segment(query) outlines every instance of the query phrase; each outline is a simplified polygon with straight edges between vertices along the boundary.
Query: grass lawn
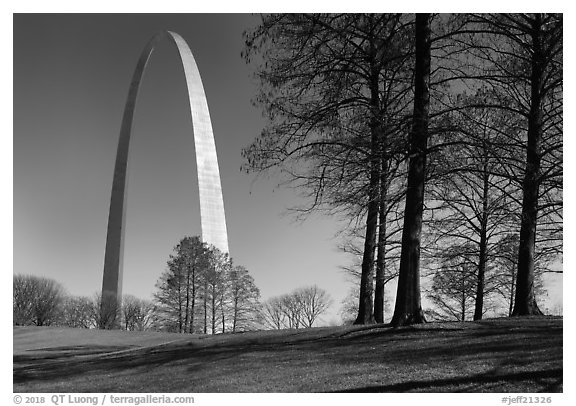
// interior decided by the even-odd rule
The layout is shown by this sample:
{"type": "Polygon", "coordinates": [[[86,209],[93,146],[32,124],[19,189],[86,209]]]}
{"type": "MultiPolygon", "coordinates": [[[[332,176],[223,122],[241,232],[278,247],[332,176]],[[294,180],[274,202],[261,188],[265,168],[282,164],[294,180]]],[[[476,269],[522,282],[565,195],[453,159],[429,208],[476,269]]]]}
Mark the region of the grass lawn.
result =
{"type": "Polygon", "coordinates": [[[29,327],[14,327],[13,392],[345,392],[562,392],[562,364],[563,332],[562,317],[528,317],[461,323],[434,323],[394,329],[384,325],[338,327],[256,332],[210,336],[198,336],[163,333],[110,331],[29,327]]]}

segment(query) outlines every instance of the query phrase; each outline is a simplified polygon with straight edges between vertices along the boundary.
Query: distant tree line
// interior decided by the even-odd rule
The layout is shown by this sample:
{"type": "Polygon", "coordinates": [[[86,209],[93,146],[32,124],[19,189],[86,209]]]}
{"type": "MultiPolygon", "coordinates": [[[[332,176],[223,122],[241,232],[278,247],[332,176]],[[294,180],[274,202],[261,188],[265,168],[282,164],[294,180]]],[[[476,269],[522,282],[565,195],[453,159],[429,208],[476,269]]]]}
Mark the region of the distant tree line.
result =
{"type": "MultiPolygon", "coordinates": [[[[99,328],[104,324],[103,320],[109,316],[102,313],[102,302],[100,293],[90,297],[68,295],[62,285],[53,279],[29,275],[13,275],[13,324],[21,326],[31,325],[40,326],[60,326],[78,328],[99,328]]],[[[157,328],[155,317],[156,307],[152,302],[140,299],[130,295],[125,295],[118,311],[122,321],[122,328],[128,330],[136,330],[140,331],[157,328]]]]}
{"type": "Polygon", "coordinates": [[[262,109],[268,123],[258,138],[244,150],[246,172],[276,171],[306,196],[308,205],[296,208],[304,215],[318,210],[343,217],[350,237],[343,245],[359,259],[352,272],[357,276],[357,325],[384,321],[385,284],[396,279],[397,291],[391,322],[394,326],[424,322],[421,278],[431,281],[425,292],[438,307],[434,316],[479,319],[498,302],[501,311],[514,316],[542,314],[536,300],[543,272],[558,272],[550,266],[560,262],[562,253],[563,18],[561,14],[271,14],[263,15],[259,25],[245,33],[244,58],[255,66],[260,87],[253,103],[262,109]]]}
{"type": "Polygon", "coordinates": [[[27,275],[14,275],[13,290],[13,325],[57,326],[110,329],[119,327],[129,331],[142,331],[147,330],[203,334],[232,333],[265,328],[301,328],[314,326],[318,319],[331,306],[331,300],[327,292],[315,286],[301,288],[279,298],[273,298],[262,304],[260,300],[260,292],[246,267],[233,265],[231,258],[214,247],[207,245],[197,236],[182,238],[169,257],[166,268],[157,281],[153,301],[143,300],[130,295],[124,295],[121,303],[104,300],[99,292],[91,298],[68,295],[62,285],[51,279],[27,275]],[[275,320],[274,311],[281,312],[275,320]]]}

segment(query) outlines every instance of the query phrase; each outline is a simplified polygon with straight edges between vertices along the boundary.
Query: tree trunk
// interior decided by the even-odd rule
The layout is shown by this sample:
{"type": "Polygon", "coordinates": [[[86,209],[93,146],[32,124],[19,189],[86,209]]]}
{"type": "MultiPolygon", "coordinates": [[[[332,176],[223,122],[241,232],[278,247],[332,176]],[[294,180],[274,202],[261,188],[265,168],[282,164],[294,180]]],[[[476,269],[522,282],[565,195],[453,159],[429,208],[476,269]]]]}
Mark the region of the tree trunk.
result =
{"type": "Polygon", "coordinates": [[[482,215],[480,229],[479,261],[478,266],[476,295],[475,300],[474,321],[482,320],[483,310],[485,277],[487,258],[487,252],[488,238],[487,234],[488,214],[489,183],[488,162],[488,148],[484,143],[484,157],[483,180],[483,188],[482,215]]]}
{"type": "Polygon", "coordinates": [[[225,333],[225,315],[223,307],[222,306],[221,313],[222,330],[222,333],[225,333]]]}
{"type": "Polygon", "coordinates": [[[371,138],[370,161],[370,180],[368,210],[366,224],[366,231],[361,274],[358,316],[353,324],[371,324],[375,322],[373,311],[373,298],[372,300],[374,269],[374,261],[376,246],[376,234],[378,218],[379,198],[380,148],[380,130],[379,117],[380,113],[379,86],[379,72],[376,59],[375,41],[371,32],[370,51],[370,78],[369,82],[370,94],[370,128],[371,138]]]}
{"type": "Polygon", "coordinates": [[[184,331],[182,332],[186,333],[189,329],[190,311],[190,268],[189,264],[187,264],[186,277],[186,299],[185,310],[184,331]]]}
{"type": "Polygon", "coordinates": [[[182,290],[181,282],[177,282],[179,283],[178,290],[178,318],[178,325],[179,331],[177,332],[182,333],[183,331],[183,323],[182,294],[181,290],[182,290]]]}
{"type": "Polygon", "coordinates": [[[372,301],[374,260],[376,245],[376,234],[378,215],[378,207],[377,190],[373,191],[373,189],[377,189],[377,180],[375,186],[373,182],[374,176],[371,176],[371,180],[370,201],[368,205],[368,210],[366,230],[360,287],[359,308],[358,316],[354,324],[370,324],[375,322],[373,312],[372,301]]]}
{"type": "Polygon", "coordinates": [[[428,137],[429,103],[430,54],[430,14],[420,13],[416,15],[415,28],[415,78],[414,107],[412,129],[410,139],[410,156],[408,172],[408,180],[405,207],[399,275],[395,309],[391,324],[395,326],[407,325],[426,322],[421,307],[420,284],[420,249],[426,168],[426,153],[428,137]]]}
{"type": "Polygon", "coordinates": [[[531,70],[531,102],[528,123],[526,168],[523,183],[523,196],[518,261],[515,302],[512,316],[533,315],[541,315],[542,313],[538,307],[534,293],[534,280],[536,229],[537,222],[541,150],[541,145],[543,122],[542,102],[543,98],[544,61],[542,38],[542,17],[538,14],[532,24],[532,44],[533,48],[531,70]]]}
{"type": "Polygon", "coordinates": [[[222,292],[219,296],[221,297],[219,298],[220,304],[220,311],[222,327],[222,333],[225,333],[226,309],[224,304],[224,300],[225,292],[223,288],[222,287],[222,292]]]}
{"type": "Polygon", "coordinates": [[[238,292],[237,290],[234,299],[234,304],[233,321],[232,332],[234,333],[236,332],[236,328],[238,315],[238,292]]]}
{"type": "Polygon", "coordinates": [[[208,285],[209,284],[205,283],[204,295],[203,302],[204,310],[203,308],[204,314],[204,320],[203,333],[206,334],[207,334],[207,327],[208,323],[207,316],[207,307],[208,303],[207,302],[208,289],[208,285]]]}
{"type": "Polygon", "coordinates": [[[512,316],[514,303],[515,289],[515,284],[516,272],[515,272],[517,265],[516,261],[512,261],[511,283],[510,297],[509,304],[509,316],[512,316]]]}
{"type": "Polygon", "coordinates": [[[196,285],[195,268],[194,271],[192,282],[192,297],[190,314],[190,318],[189,333],[193,334],[194,332],[195,307],[196,301],[196,285]]]}
{"type": "Polygon", "coordinates": [[[477,321],[482,319],[483,311],[484,293],[485,277],[487,257],[487,236],[486,227],[483,223],[481,233],[478,271],[477,278],[477,287],[476,292],[475,303],[474,320],[477,321]]]}
{"type": "Polygon", "coordinates": [[[463,269],[462,268],[461,279],[461,283],[460,287],[462,295],[461,298],[461,310],[460,321],[464,322],[466,318],[466,275],[463,269]]]}
{"type": "Polygon", "coordinates": [[[212,334],[215,334],[216,318],[216,308],[215,304],[216,304],[215,286],[214,284],[212,288],[211,309],[211,324],[212,334]]]}
{"type": "Polygon", "coordinates": [[[386,232],[387,198],[387,171],[386,146],[382,145],[382,154],[380,178],[380,195],[379,218],[378,241],[378,250],[376,264],[375,292],[374,299],[374,314],[376,323],[384,323],[384,298],[385,294],[386,248],[386,232]]]}

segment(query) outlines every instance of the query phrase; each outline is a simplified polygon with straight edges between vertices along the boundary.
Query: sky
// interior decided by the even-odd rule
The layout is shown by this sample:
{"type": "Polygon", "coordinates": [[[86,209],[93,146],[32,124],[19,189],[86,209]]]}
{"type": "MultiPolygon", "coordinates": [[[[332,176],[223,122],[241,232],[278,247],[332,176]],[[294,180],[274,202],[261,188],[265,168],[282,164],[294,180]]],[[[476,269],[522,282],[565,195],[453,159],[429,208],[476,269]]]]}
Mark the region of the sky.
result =
{"type": "MultiPolygon", "coordinates": [[[[231,255],[235,263],[248,268],[265,299],[305,286],[315,284],[331,293],[334,303],[324,322],[339,321],[340,302],[352,286],[341,267],[350,263],[352,259],[340,252],[335,236],[340,227],[337,219],[316,214],[301,224],[285,211],[300,202],[296,191],[277,186],[282,179],[243,173],[241,151],[257,137],[265,124],[261,112],[250,103],[257,89],[252,66],[246,64],[240,55],[243,46],[242,32],[258,23],[259,17],[246,14],[83,14],[16,14],[13,20],[13,273],[43,276],[58,280],[70,294],[91,296],[101,289],[107,221],[114,163],[123,109],[132,73],[141,50],[156,32],[167,29],[178,33],[188,42],[200,70],[210,111],[219,162],[231,255]]],[[[143,80],[137,103],[130,149],[126,218],[123,292],[143,298],[151,298],[156,283],[174,246],[185,235],[200,235],[200,219],[192,129],[183,74],[176,47],[165,39],[154,51],[143,80]]],[[[547,280],[550,293],[547,303],[549,308],[563,301],[561,276],[547,280]]]]}

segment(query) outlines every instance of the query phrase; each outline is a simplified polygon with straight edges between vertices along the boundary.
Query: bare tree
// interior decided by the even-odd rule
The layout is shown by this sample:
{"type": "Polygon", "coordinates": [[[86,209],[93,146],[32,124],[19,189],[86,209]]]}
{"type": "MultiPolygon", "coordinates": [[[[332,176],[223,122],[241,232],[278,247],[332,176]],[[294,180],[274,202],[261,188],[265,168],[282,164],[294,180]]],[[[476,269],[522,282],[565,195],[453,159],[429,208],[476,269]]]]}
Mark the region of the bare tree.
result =
{"type": "Polygon", "coordinates": [[[14,275],[13,280],[13,323],[16,325],[24,325],[31,324],[33,319],[33,304],[35,296],[35,283],[32,282],[31,276],[19,275],[14,275]]]}
{"type": "Polygon", "coordinates": [[[51,279],[28,275],[14,275],[13,282],[13,301],[14,323],[21,325],[32,324],[38,326],[44,326],[56,323],[61,315],[61,306],[65,298],[63,286],[51,279]]]}
{"type": "MultiPolygon", "coordinates": [[[[495,248],[497,252],[495,257],[496,262],[495,266],[498,271],[498,274],[494,284],[494,293],[498,294],[505,302],[505,311],[501,312],[504,316],[512,316],[516,290],[517,274],[519,237],[517,233],[508,235],[501,239],[495,248]]],[[[535,263],[534,280],[534,293],[537,300],[547,294],[543,282],[543,276],[547,269],[547,253],[541,252],[537,255],[535,263]],[[545,257],[542,262],[539,257],[545,257]]]]}
{"type": "MultiPolygon", "coordinates": [[[[381,200],[381,209],[385,207],[386,211],[384,216],[379,215],[378,252],[375,266],[376,270],[374,281],[374,318],[377,323],[383,323],[390,308],[389,298],[386,294],[386,288],[389,282],[397,278],[400,255],[402,226],[403,218],[400,206],[403,202],[400,192],[393,201],[390,196],[385,200],[381,200]]],[[[351,264],[341,267],[350,277],[351,282],[355,287],[360,285],[363,250],[362,246],[364,237],[360,235],[361,231],[355,227],[348,230],[340,249],[354,257],[351,264]]],[[[347,305],[353,296],[356,301],[356,316],[358,309],[359,293],[354,288],[346,299],[347,305]]],[[[347,322],[349,317],[348,312],[343,310],[342,319],[347,322]]],[[[344,306],[350,311],[348,305],[344,306]]]]}
{"type": "Polygon", "coordinates": [[[486,281],[498,258],[498,246],[501,240],[518,229],[518,214],[520,207],[519,190],[507,171],[509,159],[517,155],[517,151],[508,145],[509,139],[517,137],[518,123],[515,116],[506,111],[482,107],[483,103],[493,103],[497,98],[494,94],[486,89],[481,89],[472,97],[460,97],[460,103],[478,106],[461,110],[451,118],[458,130],[452,134],[454,145],[445,147],[436,157],[435,162],[437,173],[435,179],[429,182],[429,216],[427,223],[433,248],[427,255],[440,259],[455,246],[465,247],[467,261],[475,265],[476,286],[474,320],[480,320],[484,312],[484,298],[489,293],[486,281]]]}
{"type": "Polygon", "coordinates": [[[311,328],[321,314],[325,313],[330,306],[332,301],[328,293],[324,290],[315,286],[312,286],[298,289],[288,294],[277,297],[272,297],[263,304],[261,310],[261,317],[265,326],[274,329],[291,328],[289,329],[311,328]]]}
{"type": "Polygon", "coordinates": [[[87,328],[96,327],[93,318],[93,300],[87,297],[75,296],[69,296],[64,299],[62,307],[62,317],[60,323],[61,324],[68,327],[79,328],[87,328]]]}
{"type": "MultiPolygon", "coordinates": [[[[377,244],[386,245],[382,236],[377,243],[378,223],[385,224],[386,206],[381,209],[380,200],[388,198],[387,188],[391,177],[388,171],[395,162],[392,158],[398,153],[397,141],[406,142],[397,135],[403,133],[405,122],[402,112],[406,109],[411,83],[404,65],[411,43],[404,38],[407,25],[401,14],[350,14],[328,15],[289,14],[264,16],[262,24],[246,36],[246,59],[257,53],[265,58],[257,74],[261,84],[261,90],[256,100],[264,109],[270,123],[258,139],[244,151],[248,170],[261,171],[279,168],[288,175],[287,182],[297,187],[310,198],[310,205],[300,210],[304,213],[319,210],[358,217],[365,216],[360,296],[357,324],[374,323],[373,296],[374,268],[377,244]]],[[[381,284],[384,264],[382,255],[378,261],[378,305],[382,300],[381,284]]],[[[383,225],[379,234],[386,233],[383,225]]]]}
{"type": "Polygon", "coordinates": [[[228,277],[230,302],[229,300],[229,311],[231,315],[232,332],[249,330],[254,328],[256,321],[260,305],[259,300],[260,296],[260,292],[253,278],[245,267],[239,266],[235,266],[230,272],[228,277]]]}
{"type": "Polygon", "coordinates": [[[466,246],[453,246],[444,253],[444,260],[441,268],[435,274],[432,280],[432,284],[427,296],[435,306],[438,315],[442,315],[449,319],[459,321],[464,321],[475,315],[474,306],[476,296],[477,280],[477,263],[470,261],[469,251],[466,246]]]}
{"type": "Polygon", "coordinates": [[[155,307],[153,303],[130,295],[124,295],[122,303],[122,314],[123,326],[125,330],[134,331],[143,331],[149,329],[152,325],[155,318],[155,307]]]}
{"type": "Polygon", "coordinates": [[[170,329],[182,333],[192,333],[196,331],[196,316],[198,312],[200,299],[200,291],[205,285],[205,276],[209,269],[210,263],[210,253],[207,246],[198,237],[194,237],[184,237],[174,248],[174,252],[169,258],[166,271],[160,277],[156,285],[155,300],[158,304],[158,310],[166,325],[170,329]]]}
{"type": "Polygon", "coordinates": [[[330,296],[326,291],[314,285],[312,286],[299,289],[293,294],[295,297],[298,304],[302,310],[301,323],[305,325],[305,327],[312,327],[317,318],[328,310],[332,303],[330,296]]]}
{"type": "Polygon", "coordinates": [[[281,310],[285,317],[286,327],[290,329],[298,329],[303,326],[305,326],[303,322],[303,308],[300,303],[298,297],[293,293],[289,294],[286,294],[280,297],[281,310]]]}
{"type": "Polygon", "coordinates": [[[226,325],[225,321],[226,303],[226,298],[228,294],[228,285],[227,281],[230,270],[232,266],[231,261],[227,253],[222,252],[212,245],[209,249],[209,264],[204,274],[205,282],[203,291],[204,301],[205,324],[204,329],[206,334],[208,329],[207,324],[209,323],[212,335],[218,332],[225,332],[226,325]],[[221,319],[222,323],[218,323],[221,319]]]}
{"type": "Polygon", "coordinates": [[[212,334],[241,331],[251,329],[255,324],[254,317],[258,314],[259,298],[260,293],[247,269],[243,267],[233,267],[231,257],[214,246],[208,246],[197,237],[184,237],[174,249],[174,254],[170,256],[167,269],[161,276],[156,284],[157,290],[154,296],[157,306],[153,316],[160,319],[166,329],[183,333],[195,333],[212,334]]]}
{"type": "Polygon", "coordinates": [[[265,327],[272,329],[281,329],[286,327],[285,321],[286,317],[282,309],[282,303],[279,297],[272,297],[263,303],[260,314],[261,314],[261,318],[265,327]]]}
{"type": "Polygon", "coordinates": [[[534,278],[538,221],[542,186],[552,180],[552,188],[561,188],[561,183],[552,179],[561,179],[562,111],[562,91],[563,19],[561,14],[492,14],[490,15],[475,15],[476,22],[482,27],[482,32],[487,33],[491,39],[476,54],[488,63],[486,79],[508,95],[515,103],[510,109],[525,119],[526,123],[525,150],[526,154],[523,172],[522,190],[523,194],[518,259],[518,267],[515,302],[513,315],[541,314],[534,295],[534,278]],[[545,168],[546,163],[556,164],[545,168]]]}
{"type": "Polygon", "coordinates": [[[406,200],[404,214],[404,223],[402,237],[402,246],[398,284],[394,314],[391,323],[396,326],[417,323],[421,323],[425,321],[421,306],[420,285],[420,247],[424,201],[424,191],[426,171],[426,161],[428,137],[429,107],[429,90],[431,55],[430,22],[430,14],[421,13],[416,15],[415,28],[415,84],[412,129],[410,135],[410,157],[408,173],[406,200]]]}
{"type": "Polygon", "coordinates": [[[341,300],[340,305],[339,314],[344,325],[349,325],[353,323],[357,315],[358,289],[355,287],[350,289],[349,293],[341,300]]]}

